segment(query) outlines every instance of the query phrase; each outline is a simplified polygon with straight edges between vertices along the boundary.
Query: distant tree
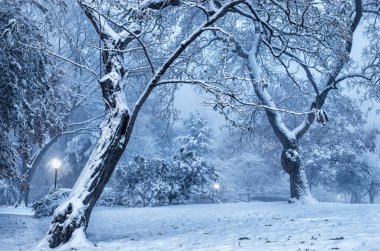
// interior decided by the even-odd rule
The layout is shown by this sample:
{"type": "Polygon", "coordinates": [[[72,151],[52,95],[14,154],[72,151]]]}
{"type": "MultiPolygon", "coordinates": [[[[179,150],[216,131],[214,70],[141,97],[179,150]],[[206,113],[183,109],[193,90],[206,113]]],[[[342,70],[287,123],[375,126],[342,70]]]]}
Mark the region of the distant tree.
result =
{"type": "Polygon", "coordinates": [[[72,187],[76,180],[72,177],[78,177],[84,165],[88,159],[95,144],[95,137],[88,133],[91,131],[82,130],[82,131],[75,133],[73,138],[67,142],[67,146],[64,153],[63,164],[62,170],[64,171],[63,176],[59,181],[66,187],[72,187]]]}
{"type": "Polygon", "coordinates": [[[321,185],[330,190],[340,193],[345,193],[351,195],[351,203],[361,203],[364,196],[374,189],[377,181],[370,164],[365,160],[364,156],[374,152],[376,135],[378,134],[377,130],[365,130],[358,128],[352,130],[343,127],[339,130],[333,131],[328,131],[320,136],[318,140],[309,146],[313,149],[309,153],[308,158],[305,164],[306,172],[311,185],[316,186],[321,185]],[[340,140],[344,137],[344,141],[340,140]]]}
{"type": "Polygon", "coordinates": [[[212,142],[212,131],[209,125],[209,123],[205,118],[201,117],[199,112],[195,114],[195,115],[191,113],[189,118],[184,121],[184,125],[182,129],[180,129],[187,133],[183,136],[176,137],[176,140],[181,147],[188,151],[192,151],[195,155],[200,156],[205,156],[211,152],[212,148],[211,144],[212,142]]]}
{"type": "MultiPolygon", "coordinates": [[[[218,172],[220,173],[221,191],[221,195],[222,199],[236,201],[236,199],[248,201],[255,195],[265,195],[279,193],[283,190],[282,182],[285,177],[277,157],[279,153],[278,148],[278,143],[273,135],[267,132],[268,126],[257,123],[254,130],[247,130],[247,127],[242,127],[238,125],[233,126],[227,125],[228,130],[225,134],[225,138],[223,148],[218,150],[217,160],[216,164],[218,172]]],[[[260,120],[258,116],[257,120],[260,120]]]]}
{"type": "Polygon", "coordinates": [[[370,203],[373,204],[375,203],[375,199],[380,193],[380,169],[378,165],[376,166],[371,166],[370,180],[368,192],[369,200],[370,203]]]}
{"type": "Polygon", "coordinates": [[[370,203],[372,204],[375,202],[375,198],[380,194],[380,157],[379,152],[380,148],[377,144],[375,151],[366,153],[363,157],[364,160],[369,167],[370,169],[370,179],[369,186],[367,191],[369,198],[370,203]]]}
{"type": "Polygon", "coordinates": [[[171,168],[169,164],[162,160],[156,159],[147,159],[138,155],[137,157],[126,165],[122,165],[116,169],[115,175],[116,177],[116,195],[117,197],[115,201],[117,205],[134,206],[151,206],[168,205],[170,202],[170,193],[172,189],[169,179],[171,168]]]}
{"type": "Polygon", "coordinates": [[[17,182],[13,181],[15,180],[5,179],[0,179],[0,205],[11,206],[15,204],[16,203],[19,196],[19,192],[17,182]]]}
{"type": "Polygon", "coordinates": [[[348,154],[356,151],[356,155],[362,155],[365,151],[374,149],[374,145],[365,145],[370,143],[370,140],[365,140],[370,133],[362,129],[365,124],[364,116],[358,105],[355,101],[339,92],[335,92],[331,94],[333,99],[328,100],[325,105],[325,109],[328,109],[331,116],[329,122],[323,126],[311,131],[304,136],[301,150],[305,158],[305,167],[306,175],[308,179],[310,188],[321,185],[334,191],[335,176],[338,169],[342,166],[349,165],[349,160],[339,156],[343,154],[348,154]],[[346,149],[346,152],[339,150],[346,149]]]}
{"type": "Polygon", "coordinates": [[[179,201],[177,202],[186,201],[197,201],[203,198],[208,199],[213,198],[212,186],[218,179],[218,174],[217,174],[214,166],[205,161],[194,153],[193,151],[189,151],[185,148],[180,148],[179,153],[173,157],[173,163],[173,170],[172,170],[174,177],[180,177],[180,180],[178,184],[178,190],[172,200],[179,201]]]}
{"type": "Polygon", "coordinates": [[[339,157],[345,158],[345,160],[349,161],[349,165],[343,165],[337,170],[335,179],[336,181],[336,185],[338,192],[345,192],[351,195],[351,203],[361,203],[363,199],[363,195],[367,192],[366,189],[370,187],[371,181],[371,174],[369,166],[365,162],[356,160],[354,154],[343,154],[339,157]]]}

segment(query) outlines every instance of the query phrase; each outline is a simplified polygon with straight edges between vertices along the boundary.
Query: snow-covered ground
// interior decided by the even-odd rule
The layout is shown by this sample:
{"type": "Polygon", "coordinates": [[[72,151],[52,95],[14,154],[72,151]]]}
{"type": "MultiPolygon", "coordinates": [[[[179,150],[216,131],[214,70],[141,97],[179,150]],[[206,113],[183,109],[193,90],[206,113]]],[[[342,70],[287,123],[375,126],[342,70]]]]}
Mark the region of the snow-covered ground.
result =
{"type": "MultiPolygon", "coordinates": [[[[88,230],[88,240],[95,244],[85,248],[80,248],[71,250],[108,250],[112,251],[125,250],[296,250],[380,250],[380,204],[371,205],[367,204],[358,205],[330,203],[321,203],[314,205],[288,204],[284,202],[254,202],[250,203],[212,204],[161,207],[153,208],[95,208],[88,230]]],[[[17,250],[33,250],[37,241],[45,234],[51,217],[36,219],[27,215],[11,214],[10,210],[0,209],[0,250],[8,251],[17,250]]]]}

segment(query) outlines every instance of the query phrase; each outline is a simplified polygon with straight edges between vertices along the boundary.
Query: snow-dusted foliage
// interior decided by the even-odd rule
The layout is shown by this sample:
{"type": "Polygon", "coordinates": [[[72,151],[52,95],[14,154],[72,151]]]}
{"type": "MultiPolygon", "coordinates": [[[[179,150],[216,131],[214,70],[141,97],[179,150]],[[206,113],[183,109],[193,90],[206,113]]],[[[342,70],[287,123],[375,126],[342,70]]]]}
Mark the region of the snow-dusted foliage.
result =
{"type": "MultiPolygon", "coordinates": [[[[311,186],[315,187],[319,185],[337,193],[342,193],[352,196],[352,202],[361,202],[366,195],[373,189],[375,189],[377,182],[376,165],[370,164],[368,156],[373,155],[375,144],[376,135],[378,134],[378,130],[365,130],[358,128],[349,130],[345,129],[332,131],[322,131],[326,134],[318,134],[313,136],[317,138],[310,137],[317,142],[308,142],[308,151],[306,165],[306,171],[311,186]]],[[[335,125],[339,124],[339,116],[334,123],[335,125]]],[[[347,124],[350,120],[345,120],[347,124]]]]}
{"type": "Polygon", "coordinates": [[[192,151],[188,151],[184,148],[180,148],[178,153],[173,159],[173,171],[176,177],[180,177],[178,185],[179,185],[178,194],[177,192],[178,197],[173,200],[179,203],[185,201],[196,202],[203,198],[208,199],[213,199],[212,185],[218,180],[218,176],[215,170],[215,167],[209,164],[197,155],[192,151]]]}
{"type": "Polygon", "coordinates": [[[34,213],[34,217],[38,218],[46,216],[51,216],[56,208],[68,197],[70,193],[70,189],[66,189],[62,188],[61,189],[53,190],[49,191],[49,193],[41,199],[33,203],[32,206],[34,213]]]}
{"type": "Polygon", "coordinates": [[[212,139],[211,141],[212,131],[207,120],[201,116],[199,112],[195,114],[191,113],[189,118],[184,121],[183,130],[188,133],[186,135],[177,137],[176,141],[181,147],[186,149],[186,151],[193,151],[195,155],[202,156],[206,155],[211,152],[211,147],[212,139]]]}
{"type": "Polygon", "coordinates": [[[25,49],[21,44],[24,43],[38,43],[44,40],[39,29],[21,10],[22,1],[6,1],[0,5],[0,34],[2,34],[0,38],[0,69],[1,73],[0,80],[1,84],[0,93],[0,142],[1,146],[0,171],[0,177],[15,176],[15,150],[11,150],[12,146],[11,140],[6,134],[12,129],[17,133],[20,144],[20,153],[28,156],[29,149],[27,145],[23,145],[26,139],[23,134],[25,134],[25,130],[33,130],[30,124],[29,118],[31,117],[31,103],[40,97],[47,91],[48,85],[49,65],[47,57],[40,51],[37,52],[25,49]]]}
{"type": "Polygon", "coordinates": [[[19,191],[18,189],[17,182],[7,179],[0,179],[0,205],[11,206],[15,204],[19,195],[19,191]]]}
{"type": "Polygon", "coordinates": [[[56,135],[61,133],[67,121],[63,119],[70,108],[73,101],[71,92],[62,87],[64,72],[56,66],[56,62],[42,51],[31,47],[48,45],[48,40],[44,34],[46,26],[41,25],[40,20],[32,14],[32,9],[28,10],[26,1],[5,1],[0,7],[0,32],[1,36],[0,41],[0,69],[2,73],[1,77],[0,102],[0,144],[1,148],[0,159],[0,177],[14,177],[16,164],[20,164],[18,168],[20,181],[28,182],[29,169],[33,168],[34,158],[41,148],[56,135]]]}
{"type": "Polygon", "coordinates": [[[129,206],[151,206],[166,205],[170,203],[171,192],[174,188],[170,181],[171,172],[169,164],[159,159],[147,159],[138,155],[137,157],[126,165],[120,167],[116,170],[117,192],[118,190],[117,199],[117,204],[129,206]]]}
{"type": "Polygon", "coordinates": [[[15,151],[12,147],[9,147],[11,143],[8,134],[0,129],[0,144],[1,148],[0,155],[0,178],[2,178],[15,179],[17,175],[16,162],[16,157],[17,155],[15,151]]]}
{"type": "MultiPolygon", "coordinates": [[[[154,206],[174,204],[181,204],[194,202],[198,202],[203,199],[206,201],[213,201],[212,185],[217,179],[217,175],[214,167],[194,155],[193,151],[186,151],[182,148],[179,153],[173,159],[173,163],[168,163],[159,159],[149,159],[139,156],[135,157],[134,160],[117,168],[115,175],[116,179],[116,197],[115,204],[119,205],[134,206],[154,206]]],[[[106,197],[109,195],[102,195],[106,197]]]]}
{"type": "Polygon", "coordinates": [[[117,192],[113,191],[115,190],[109,187],[107,187],[103,190],[102,194],[98,200],[96,205],[99,206],[109,207],[119,205],[121,204],[116,200],[120,198],[117,192]]]}
{"type": "Polygon", "coordinates": [[[83,167],[88,159],[95,144],[94,138],[86,134],[78,134],[70,140],[67,144],[65,151],[65,156],[63,160],[64,165],[62,169],[63,169],[63,176],[60,181],[63,182],[65,187],[71,187],[74,183],[73,177],[78,177],[83,167]]]}

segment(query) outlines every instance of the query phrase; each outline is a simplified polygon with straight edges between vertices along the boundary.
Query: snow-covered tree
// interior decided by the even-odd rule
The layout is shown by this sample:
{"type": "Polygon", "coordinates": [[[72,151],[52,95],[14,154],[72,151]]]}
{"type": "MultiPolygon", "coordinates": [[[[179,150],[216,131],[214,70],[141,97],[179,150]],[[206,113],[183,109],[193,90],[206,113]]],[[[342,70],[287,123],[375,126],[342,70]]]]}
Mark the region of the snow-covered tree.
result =
{"type": "Polygon", "coordinates": [[[62,169],[64,173],[60,180],[61,184],[65,187],[72,187],[75,182],[74,177],[78,177],[84,165],[87,161],[91,153],[93,147],[95,143],[95,137],[82,133],[87,131],[85,130],[81,133],[82,132],[75,133],[73,138],[67,143],[67,146],[65,151],[65,155],[62,161],[63,165],[62,169]]]}
{"type": "MultiPolygon", "coordinates": [[[[191,44],[205,32],[209,31],[218,20],[227,14],[230,9],[244,1],[241,0],[227,1],[221,5],[217,4],[208,5],[208,2],[197,3],[190,1],[182,6],[184,10],[191,8],[206,16],[201,16],[203,21],[194,25],[188,23],[190,27],[183,36],[174,43],[165,43],[165,31],[171,33],[176,25],[176,21],[172,17],[168,19],[162,18],[166,10],[172,15],[179,15],[180,11],[170,12],[172,6],[180,9],[179,4],[186,1],[131,1],[126,3],[120,8],[119,2],[105,3],[88,0],[78,0],[79,5],[98,34],[102,45],[102,58],[104,66],[99,81],[105,107],[105,113],[101,127],[100,138],[73,189],[68,199],[61,206],[56,209],[49,232],[39,246],[41,248],[49,247],[53,248],[69,241],[74,231],[85,232],[92,210],[128,144],[138,115],[142,106],[157,86],[173,82],[170,78],[176,75],[176,70],[167,75],[175,61],[180,58],[191,44]],[[130,80],[137,81],[137,76],[144,76],[139,79],[144,89],[133,102],[130,110],[126,101],[131,97],[124,92],[126,72],[132,72],[130,80]],[[152,38],[163,39],[148,50],[146,44],[152,38]],[[157,20],[165,20],[162,26],[154,25],[157,20]],[[150,55],[156,56],[154,62],[150,55]],[[140,56],[140,60],[136,60],[136,55],[140,56]],[[211,10],[204,12],[204,8],[211,10]],[[148,69],[148,71],[141,71],[141,69],[148,69]],[[163,79],[164,75],[170,79],[163,79]],[[166,30],[165,26],[170,26],[166,30]]],[[[179,60],[179,64],[186,65],[189,60],[179,60]]]]}
{"type": "Polygon", "coordinates": [[[214,166],[208,163],[198,156],[192,151],[189,151],[185,148],[181,148],[178,153],[173,159],[173,166],[172,173],[173,177],[180,177],[180,182],[177,184],[175,196],[173,196],[172,200],[180,202],[185,201],[197,201],[203,198],[208,199],[213,198],[212,186],[218,179],[218,174],[217,174],[214,166]]]}
{"type": "MultiPolygon", "coordinates": [[[[219,46],[225,50],[217,57],[221,63],[218,72],[212,76],[224,76],[220,79],[211,77],[209,82],[201,83],[207,91],[215,94],[216,98],[213,105],[226,117],[234,122],[236,118],[230,113],[247,114],[246,110],[252,110],[263,109],[271,128],[282,146],[281,164],[285,172],[289,173],[291,201],[301,200],[306,201],[312,200],[304,168],[303,160],[300,150],[301,139],[309,130],[314,121],[324,124],[328,121],[327,113],[322,109],[331,92],[337,88],[338,84],[336,80],[341,74],[348,61],[353,42],[353,34],[356,30],[362,18],[363,2],[359,0],[350,5],[347,1],[319,1],[318,3],[301,1],[289,1],[285,3],[277,1],[253,2],[247,1],[244,6],[235,7],[236,13],[240,14],[240,18],[231,17],[230,21],[226,23],[216,31],[216,41],[220,41],[219,46]],[[290,101],[303,103],[301,112],[286,105],[290,101]],[[300,115],[304,120],[297,119],[296,123],[289,123],[289,116],[300,115]],[[305,97],[307,102],[301,101],[305,97]]],[[[248,128],[254,128],[251,124],[248,128]]]]}
{"type": "Polygon", "coordinates": [[[184,121],[184,125],[182,130],[187,133],[183,136],[179,136],[176,140],[181,147],[186,149],[186,151],[192,151],[195,155],[200,156],[205,156],[211,152],[212,148],[211,144],[212,142],[212,131],[207,120],[201,116],[199,112],[195,114],[191,113],[189,117],[184,121]]]}
{"type": "MultiPolygon", "coordinates": [[[[0,10],[0,32],[2,35],[0,39],[0,69],[2,73],[0,79],[1,83],[0,118],[0,141],[1,147],[0,176],[5,177],[15,177],[16,156],[18,152],[27,159],[30,157],[30,146],[27,142],[27,132],[36,129],[32,123],[34,101],[42,98],[48,89],[49,83],[49,79],[52,73],[49,60],[42,52],[34,52],[26,49],[21,45],[24,43],[39,43],[44,42],[43,34],[37,25],[31,21],[27,15],[22,10],[22,1],[7,1],[2,3],[0,10]],[[16,149],[11,142],[17,142],[19,147],[16,149]],[[11,132],[16,135],[15,137],[8,135],[11,132]]],[[[41,133],[34,133],[34,138],[42,137],[41,133]]]]}
{"type": "Polygon", "coordinates": [[[376,136],[378,134],[377,130],[364,130],[360,128],[350,129],[343,127],[339,130],[332,131],[327,128],[325,133],[320,135],[313,135],[319,137],[313,142],[309,142],[308,145],[312,150],[308,151],[309,155],[305,164],[308,177],[311,185],[316,186],[320,185],[331,191],[338,193],[345,193],[351,196],[352,203],[358,203],[362,201],[364,196],[368,194],[372,187],[376,186],[376,176],[365,156],[373,154],[376,136]]]}
{"type": "Polygon", "coordinates": [[[122,165],[116,169],[115,175],[116,179],[116,195],[117,197],[115,201],[117,205],[134,206],[151,206],[168,205],[170,202],[170,194],[173,188],[171,186],[169,178],[171,172],[171,168],[169,164],[162,160],[156,159],[147,159],[138,155],[137,157],[126,165],[122,165]]]}

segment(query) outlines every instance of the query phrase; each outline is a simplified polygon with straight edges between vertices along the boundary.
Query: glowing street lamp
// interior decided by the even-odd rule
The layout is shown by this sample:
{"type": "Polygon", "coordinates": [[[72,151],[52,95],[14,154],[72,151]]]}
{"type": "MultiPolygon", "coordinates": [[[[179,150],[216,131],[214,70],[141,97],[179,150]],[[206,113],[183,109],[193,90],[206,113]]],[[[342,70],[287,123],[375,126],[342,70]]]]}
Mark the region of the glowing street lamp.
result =
{"type": "Polygon", "coordinates": [[[214,190],[219,191],[220,189],[220,184],[216,182],[216,183],[213,184],[212,187],[214,190]]]}
{"type": "Polygon", "coordinates": [[[62,164],[61,161],[57,158],[55,158],[51,160],[51,165],[55,171],[55,183],[54,188],[56,191],[57,179],[57,172],[59,168],[60,168],[62,164]]]}

